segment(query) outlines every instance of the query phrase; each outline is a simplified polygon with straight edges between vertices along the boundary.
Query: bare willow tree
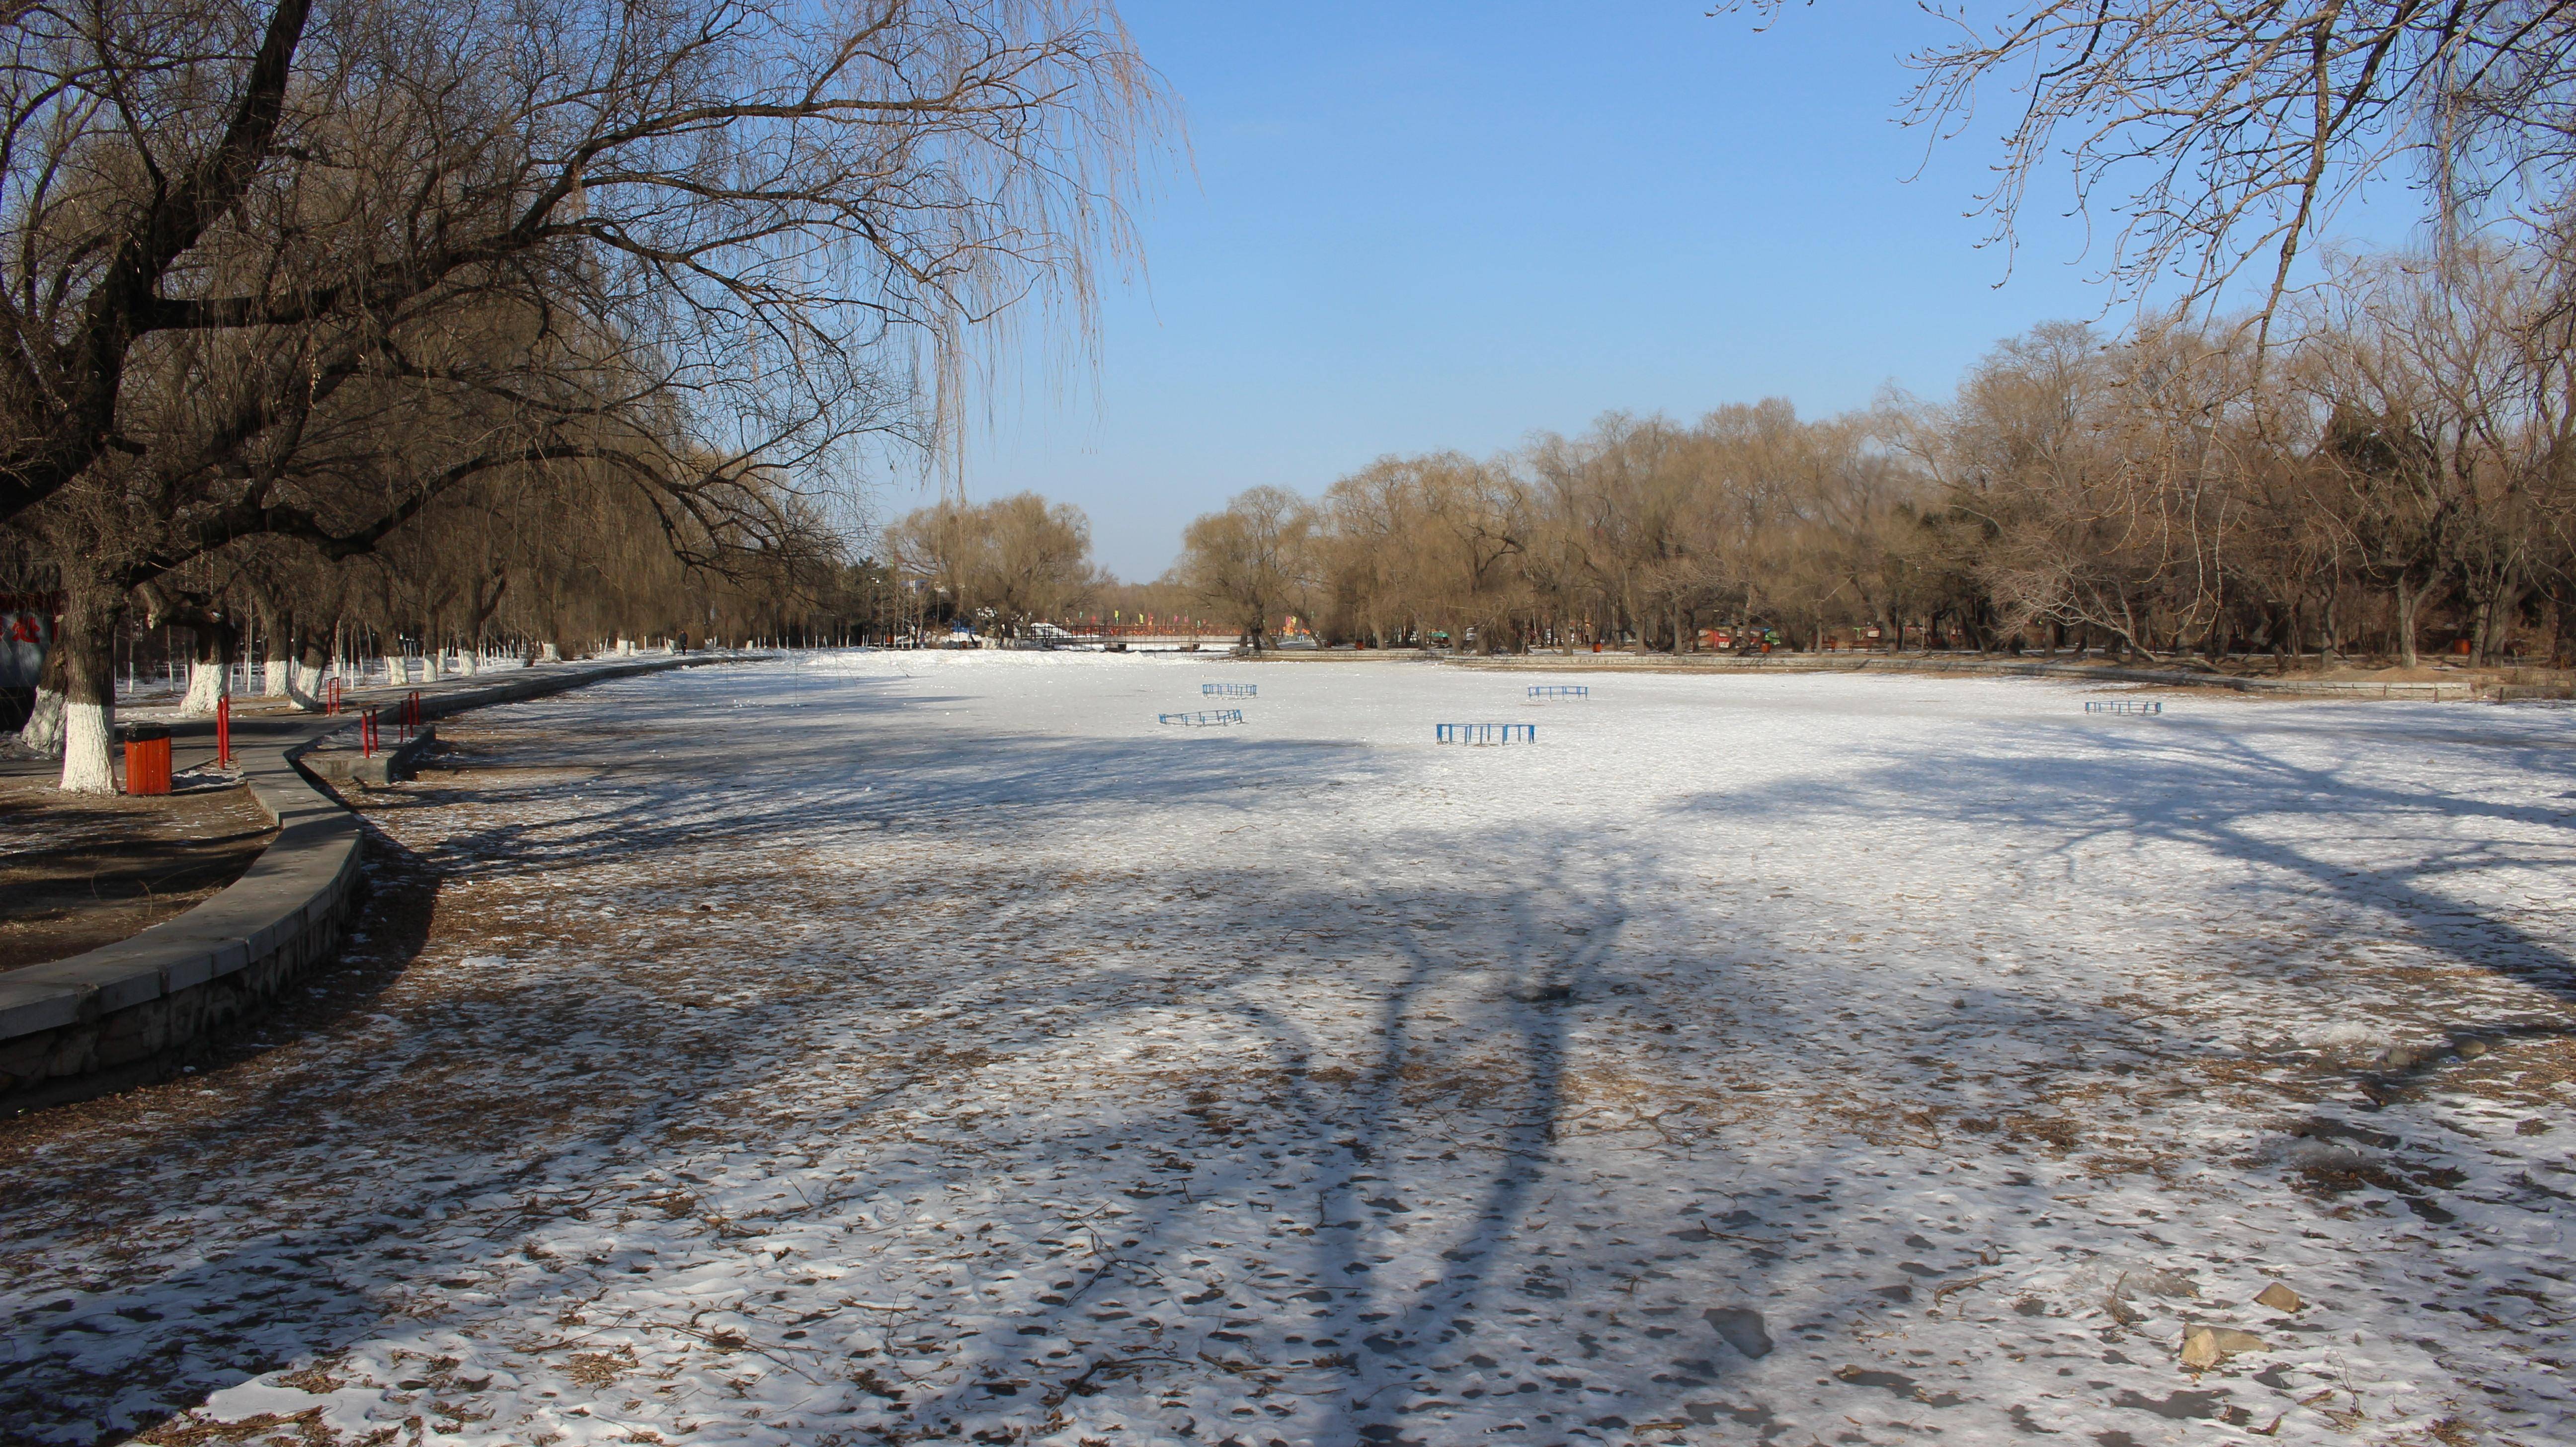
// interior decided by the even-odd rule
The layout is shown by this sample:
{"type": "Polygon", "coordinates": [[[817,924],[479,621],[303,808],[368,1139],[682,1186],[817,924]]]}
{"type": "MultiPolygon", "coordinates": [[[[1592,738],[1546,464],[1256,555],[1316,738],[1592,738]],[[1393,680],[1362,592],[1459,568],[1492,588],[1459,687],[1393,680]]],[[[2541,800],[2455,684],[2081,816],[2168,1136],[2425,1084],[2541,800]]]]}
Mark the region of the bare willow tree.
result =
{"type": "Polygon", "coordinates": [[[1026,492],[979,505],[947,501],[912,512],[886,531],[886,545],[900,571],[934,590],[953,616],[984,620],[999,637],[1019,637],[1035,623],[1063,617],[1087,598],[1095,583],[1088,518],[1077,508],[1026,492]]]}
{"type": "Polygon", "coordinates": [[[1193,519],[1184,532],[1182,558],[1175,570],[1177,580],[1257,651],[1265,647],[1272,623],[1290,611],[1303,608],[1312,582],[1315,559],[1311,544],[1316,514],[1310,503],[1285,489],[1264,485],[1236,495],[1224,510],[1193,519]]]}
{"type": "Polygon", "coordinates": [[[66,787],[105,786],[106,640],[129,592],[191,559],[257,535],[292,537],[332,557],[367,552],[450,489],[567,466],[610,469],[648,500],[683,553],[777,528],[775,478],[827,484],[865,436],[927,440],[960,355],[978,324],[1057,301],[1087,319],[1094,258],[1125,243],[1123,203],[1158,104],[1125,32],[1107,7],[1036,0],[873,0],[828,11],[743,0],[587,0],[536,8],[479,0],[278,0],[275,5],[112,0],[20,11],[0,50],[0,516],[34,510],[67,570],[62,635],[78,759],[66,753],[66,787]]]}

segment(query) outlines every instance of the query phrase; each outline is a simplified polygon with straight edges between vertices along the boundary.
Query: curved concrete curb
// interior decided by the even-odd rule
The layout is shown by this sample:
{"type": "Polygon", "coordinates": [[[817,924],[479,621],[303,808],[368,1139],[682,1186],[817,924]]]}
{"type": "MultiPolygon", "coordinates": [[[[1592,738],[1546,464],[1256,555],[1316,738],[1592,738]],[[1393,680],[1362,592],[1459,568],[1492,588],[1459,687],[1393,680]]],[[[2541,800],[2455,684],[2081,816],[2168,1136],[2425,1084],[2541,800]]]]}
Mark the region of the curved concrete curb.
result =
{"type": "MultiPolygon", "coordinates": [[[[176,1054],[214,1028],[249,1013],[308,967],[335,952],[358,875],[362,838],[357,817],[298,766],[300,757],[356,724],[354,715],[323,725],[310,737],[235,752],[253,796],[278,826],[277,837],[236,882],[201,905],[130,938],[71,958],[0,974],[0,1113],[106,1094],[166,1073],[176,1054]]],[[[736,659],[686,655],[564,674],[544,675],[423,697],[425,719],[492,704],[530,699],[617,678],[736,659]]]]}
{"type": "Polygon", "coordinates": [[[271,995],[289,978],[334,949],[359,864],[360,836],[356,817],[297,771],[292,758],[311,745],[304,743],[239,757],[253,797],[278,825],[278,836],[235,883],[194,909],[130,938],[74,957],[0,975],[0,1109],[22,1109],[122,1088],[152,1073],[151,1063],[271,995]]]}

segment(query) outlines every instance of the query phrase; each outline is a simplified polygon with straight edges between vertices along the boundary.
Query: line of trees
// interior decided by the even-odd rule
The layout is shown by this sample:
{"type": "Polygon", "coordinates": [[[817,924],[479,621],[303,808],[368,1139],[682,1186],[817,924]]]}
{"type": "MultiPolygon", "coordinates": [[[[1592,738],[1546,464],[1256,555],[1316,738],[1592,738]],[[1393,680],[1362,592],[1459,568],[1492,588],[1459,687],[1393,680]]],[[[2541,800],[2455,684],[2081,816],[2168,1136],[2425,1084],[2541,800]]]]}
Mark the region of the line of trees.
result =
{"type": "Polygon", "coordinates": [[[917,626],[965,618],[978,633],[1004,638],[1022,638],[1036,623],[1059,620],[1089,605],[1096,593],[1114,584],[1094,566],[1089,520],[1079,508],[1026,492],[980,504],[949,500],[911,512],[885,532],[885,551],[889,564],[914,592],[917,626]]]}
{"type": "Polygon", "coordinates": [[[690,634],[811,604],[815,586],[848,583],[846,479],[877,450],[930,444],[978,326],[1007,315],[1083,328],[1094,257],[1125,244],[1122,205],[1160,104],[1114,12],[1076,0],[866,0],[820,9],[755,0],[575,0],[535,7],[476,0],[93,0],[13,7],[0,25],[0,522],[7,549],[47,573],[59,599],[52,655],[64,788],[109,790],[114,642],[139,608],[231,649],[245,620],[314,663],[355,628],[440,637],[690,634]]]}
{"type": "Polygon", "coordinates": [[[1195,627],[1200,621],[1200,593],[1173,576],[1140,583],[1123,581],[1095,565],[1089,520],[1079,507],[1025,492],[979,504],[949,500],[914,510],[883,532],[882,564],[873,564],[899,601],[894,617],[871,621],[869,632],[920,641],[962,625],[979,636],[1008,641],[1040,636],[1042,623],[1080,634],[1097,626],[1195,627]]]}
{"type": "Polygon", "coordinates": [[[1776,630],[1790,646],[1932,644],[1992,649],[2084,647],[2205,664],[2251,651],[2283,660],[2381,654],[2412,667],[2429,640],[2464,649],[2474,661],[2565,659],[2576,634],[2576,366],[2568,276],[2552,253],[2490,247],[2352,260],[2262,325],[2164,315],[2110,336],[2082,324],[2050,324],[2001,344],[1942,405],[1891,397],[1865,413],[1807,421],[1781,400],[1719,408],[1693,424],[1624,415],[1487,460],[1451,453],[1380,459],[1311,500],[1261,487],[1191,524],[1176,576],[1258,646],[1286,614],[1309,616],[1327,641],[1513,649],[1594,642],[1687,652],[1714,631],[1776,630]]]}

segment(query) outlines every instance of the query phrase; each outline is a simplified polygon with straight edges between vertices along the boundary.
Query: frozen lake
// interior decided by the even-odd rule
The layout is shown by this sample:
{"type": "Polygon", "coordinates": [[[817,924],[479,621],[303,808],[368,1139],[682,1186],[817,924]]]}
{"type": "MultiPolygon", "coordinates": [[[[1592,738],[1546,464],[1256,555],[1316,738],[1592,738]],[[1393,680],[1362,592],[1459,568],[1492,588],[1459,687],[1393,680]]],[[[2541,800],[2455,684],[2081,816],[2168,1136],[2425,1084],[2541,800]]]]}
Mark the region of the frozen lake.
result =
{"type": "Polygon", "coordinates": [[[0,1305],[10,1320],[0,1440],[85,1442],[179,1409],[260,1428],[190,1440],[509,1442],[1604,1443],[2221,1442],[2568,1441],[2576,986],[2576,712],[2521,707],[2271,702],[2175,693],[2155,719],[2087,715],[2088,689],[2041,681],[1490,672],[1412,663],[841,653],[805,665],[697,669],[459,719],[454,765],[370,806],[391,842],[356,961],[254,1051],[174,1085],[0,1127],[0,1305]],[[1437,747],[1436,723],[1535,723],[1531,745],[1437,747]],[[1156,713],[1239,706],[1241,727],[1160,727],[1156,713]],[[1592,696],[1534,705],[1528,686],[1563,682],[1592,696]]]}

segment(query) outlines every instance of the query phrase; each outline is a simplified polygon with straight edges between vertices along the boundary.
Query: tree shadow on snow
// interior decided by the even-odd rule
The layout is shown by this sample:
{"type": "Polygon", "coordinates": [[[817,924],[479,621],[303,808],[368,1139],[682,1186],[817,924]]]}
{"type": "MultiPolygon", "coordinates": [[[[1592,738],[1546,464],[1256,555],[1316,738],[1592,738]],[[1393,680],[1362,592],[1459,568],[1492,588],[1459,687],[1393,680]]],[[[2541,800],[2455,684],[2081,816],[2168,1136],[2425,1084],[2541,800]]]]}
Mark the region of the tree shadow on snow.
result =
{"type": "MultiPolygon", "coordinates": [[[[2319,725],[2267,730],[2204,728],[2114,732],[2048,725],[2018,730],[2012,752],[1945,752],[1937,767],[1892,756],[1864,774],[1823,782],[1793,781],[1696,796],[1676,811],[1811,821],[1859,812],[1876,822],[1891,808],[2045,843],[2044,856],[2066,860],[2071,881],[2084,845],[2178,846],[2240,869],[2243,890],[2276,891],[2287,881],[2410,935],[2439,954],[2565,998],[2576,992],[2576,959],[2498,913],[2439,892],[2437,885],[2500,869],[2576,864],[2576,813],[2562,807],[2470,798],[2383,776],[2368,777],[2298,762],[2264,743],[2265,733],[2351,735],[2319,725]],[[2265,825],[2287,816],[2337,826],[2346,840],[2389,839],[2420,831],[2426,845],[2417,861],[2383,865],[2350,864],[2266,832],[2265,825]],[[2445,827],[2462,821],[2524,831],[2521,839],[2459,838],[2445,827]]],[[[2513,765],[2545,777],[2576,780],[2576,756],[2559,740],[2478,739],[2511,755],[2513,765]]],[[[2117,890],[2117,867],[2108,881],[2084,881],[2079,890],[2117,890]]]]}

